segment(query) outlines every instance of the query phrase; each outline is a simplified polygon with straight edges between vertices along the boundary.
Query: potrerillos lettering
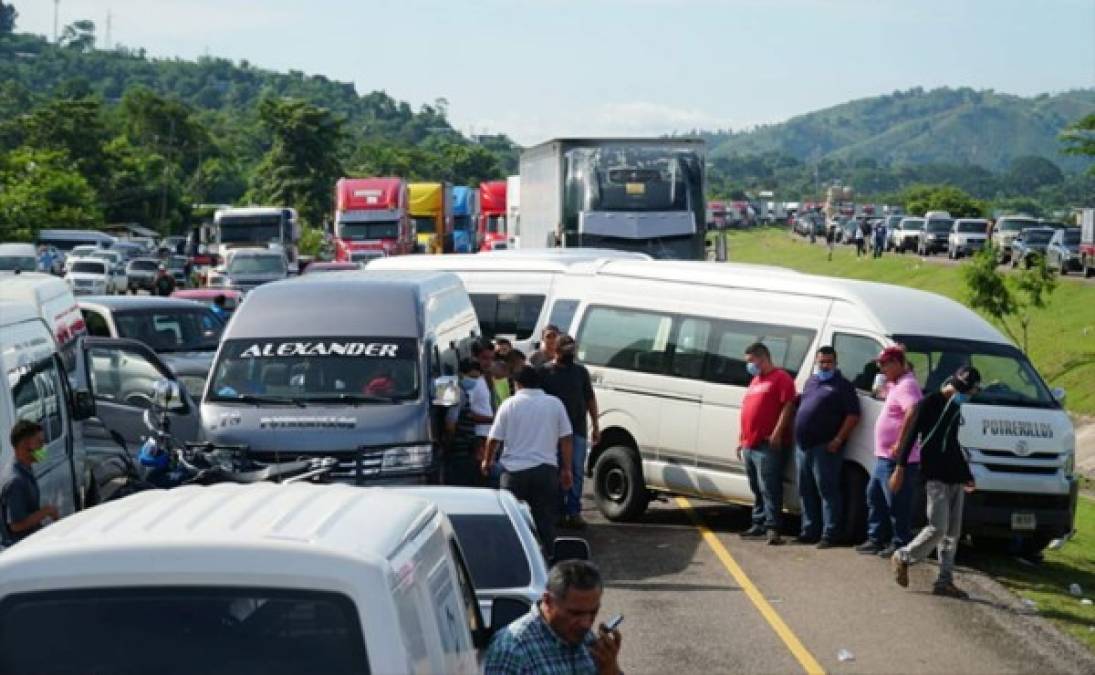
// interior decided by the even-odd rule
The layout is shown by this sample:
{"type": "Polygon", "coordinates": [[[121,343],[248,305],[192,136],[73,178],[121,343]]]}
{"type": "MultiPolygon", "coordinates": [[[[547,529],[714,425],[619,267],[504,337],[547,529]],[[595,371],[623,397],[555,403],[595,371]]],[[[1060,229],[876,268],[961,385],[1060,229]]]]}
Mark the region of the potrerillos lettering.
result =
{"type": "Polygon", "coordinates": [[[1053,427],[1049,423],[1018,420],[984,419],[982,423],[982,433],[994,436],[1008,436],[1026,438],[1053,438],[1053,427]]]}
{"type": "Polygon", "coordinates": [[[376,358],[398,358],[399,345],[390,343],[370,342],[341,342],[328,341],[324,342],[307,342],[255,343],[249,346],[240,354],[240,358],[315,356],[346,356],[353,357],[362,356],[376,358]]]}

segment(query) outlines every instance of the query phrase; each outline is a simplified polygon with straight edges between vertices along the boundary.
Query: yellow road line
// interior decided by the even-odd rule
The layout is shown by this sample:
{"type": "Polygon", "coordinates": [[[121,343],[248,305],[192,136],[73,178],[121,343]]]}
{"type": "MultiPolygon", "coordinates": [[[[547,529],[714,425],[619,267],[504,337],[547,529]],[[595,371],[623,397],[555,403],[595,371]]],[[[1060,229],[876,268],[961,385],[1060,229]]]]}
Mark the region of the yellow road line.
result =
{"type": "Polygon", "coordinates": [[[689,517],[699,530],[704,540],[713,551],[725,567],[803,668],[810,675],[825,675],[825,670],[801,642],[748,577],[740,566],[711,530],[706,525],[695,512],[690,502],[682,497],[676,497],[676,503],[686,511],[689,517]]]}

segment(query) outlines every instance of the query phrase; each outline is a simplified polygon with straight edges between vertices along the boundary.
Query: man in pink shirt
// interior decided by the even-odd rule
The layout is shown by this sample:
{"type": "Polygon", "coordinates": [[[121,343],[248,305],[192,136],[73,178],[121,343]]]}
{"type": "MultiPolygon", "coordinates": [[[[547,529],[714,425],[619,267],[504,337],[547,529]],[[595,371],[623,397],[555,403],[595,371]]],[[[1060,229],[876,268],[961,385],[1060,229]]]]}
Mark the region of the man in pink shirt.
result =
{"type": "Polygon", "coordinates": [[[889,480],[898,462],[897,450],[906,421],[923,395],[915,376],[907,361],[904,349],[898,345],[884,348],[877,360],[880,371],[887,379],[882,391],[885,395],[884,405],[875,427],[875,466],[866,491],[868,507],[868,541],[855,548],[858,552],[890,558],[895,550],[910,543],[911,512],[919,476],[920,448],[913,447],[905,473],[916,478],[904,482],[896,493],[890,490],[889,480]]]}

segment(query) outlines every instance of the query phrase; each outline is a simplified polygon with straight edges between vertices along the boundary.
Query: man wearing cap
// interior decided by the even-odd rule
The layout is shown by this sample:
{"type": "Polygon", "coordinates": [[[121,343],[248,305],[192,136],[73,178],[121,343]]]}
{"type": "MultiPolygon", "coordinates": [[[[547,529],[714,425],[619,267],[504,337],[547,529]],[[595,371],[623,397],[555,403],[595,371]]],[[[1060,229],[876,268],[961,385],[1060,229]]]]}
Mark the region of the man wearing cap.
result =
{"type": "Polygon", "coordinates": [[[585,523],[581,515],[581,502],[585,461],[589,443],[596,445],[599,441],[599,414],[595,395],[588,370],[582,365],[575,362],[577,344],[572,336],[563,335],[558,338],[555,358],[539,369],[544,391],[558,398],[564,405],[573,430],[571,471],[573,476],[572,486],[563,492],[562,515],[561,526],[569,528],[584,528],[585,523]],[[591,422],[587,435],[587,414],[591,422]]]}
{"type": "MultiPolygon", "coordinates": [[[[880,371],[886,381],[882,388],[885,400],[875,426],[875,466],[868,484],[866,496],[868,507],[868,541],[855,548],[860,553],[890,557],[896,549],[908,543],[911,538],[911,513],[916,481],[911,479],[901,490],[894,491],[889,488],[889,479],[897,465],[898,447],[901,431],[916,405],[922,398],[922,392],[914,374],[908,365],[904,349],[899,346],[891,346],[884,349],[877,358],[880,371]]],[[[906,476],[914,479],[918,476],[920,456],[918,447],[914,445],[907,462],[906,476]]]]}
{"type": "Polygon", "coordinates": [[[925,482],[928,522],[913,541],[895,552],[891,560],[896,582],[903,587],[908,587],[908,566],[926,558],[935,548],[938,552],[939,572],[933,587],[933,594],[965,599],[968,595],[953,584],[953,571],[957,542],[960,537],[965,492],[974,492],[975,482],[957,436],[962,422],[961,405],[979,392],[981,378],[977,368],[962,366],[944,384],[940,391],[929,394],[917,405],[901,438],[898,465],[890,479],[891,489],[898,491],[906,477],[905,469],[918,438],[921,458],[921,476],[925,482]]]}
{"type": "Polygon", "coordinates": [[[157,275],[154,282],[155,295],[169,297],[176,287],[174,278],[167,270],[163,263],[158,266],[157,275]]]}
{"type": "Polygon", "coordinates": [[[531,354],[528,360],[529,365],[535,367],[539,367],[553,360],[555,356],[557,341],[559,337],[560,333],[559,327],[553,324],[549,324],[542,330],[542,341],[538,349],[531,354]]]}

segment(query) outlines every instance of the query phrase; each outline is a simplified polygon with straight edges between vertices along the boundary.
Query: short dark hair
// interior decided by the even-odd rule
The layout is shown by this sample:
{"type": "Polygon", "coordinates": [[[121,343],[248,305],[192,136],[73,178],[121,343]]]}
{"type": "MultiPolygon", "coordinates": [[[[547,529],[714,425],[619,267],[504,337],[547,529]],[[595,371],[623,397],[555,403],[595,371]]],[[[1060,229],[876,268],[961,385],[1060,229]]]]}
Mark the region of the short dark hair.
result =
{"type": "Polygon", "coordinates": [[[603,590],[603,580],[599,569],[591,562],[583,560],[566,560],[555,564],[550,570],[546,586],[546,591],[556,598],[561,599],[565,597],[568,591],[575,589],[580,591],[603,590]]]}
{"type": "Polygon", "coordinates": [[[512,364],[518,361],[527,361],[527,355],[522,351],[514,348],[503,358],[507,364],[512,364]]]}
{"type": "Polygon", "coordinates": [[[494,344],[489,340],[484,338],[474,341],[471,346],[471,352],[473,356],[478,356],[485,351],[494,351],[494,344]]]}
{"type": "Polygon", "coordinates": [[[512,347],[511,341],[506,338],[498,337],[500,338],[495,338],[494,343],[496,348],[505,345],[512,347]]]}
{"type": "Polygon", "coordinates": [[[43,431],[43,427],[39,423],[29,420],[22,419],[16,422],[10,433],[10,441],[13,448],[25,440],[43,431]]]}
{"type": "Polygon", "coordinates": [[[463,375],[469,373],[474,370],[481,371],[479,361],[471,358],[464,358],[459,361],[459,373],[463,375]]]}
{"type": "Polygon", "coordinates": [[[519,368],[516,372],[513,377],[516,383],[523,388],[541,388],[541,380],[540,375],[536,369],[528,365],[526,365],[519,368]]]}
{"type": "Polygon", "coordinates": [[[817,355],[825,355],[834,357],[835,360],[837,356],[836,350],[832,346],[828,345],[825,345],[820,347],[817,351],[817,355]]]}
{"type": "Polygon", "coordinates": [[[226,303],[227,299],[224,294],[219,294],[215,296],[213,301],[216,306],[223,307],[226,303]]]}
{"type": "Polygon", "coordinates": [[[561,331],[557,325],[548,323],[542,330],[542,335],[549,332],[553,332],[557,334],[561,334],[561,331]]]}
{"type": "Polygon", "coordinates": [[[762,357],[766,359],[771,360],[770,350],[761,342],[755,342],[746,347],[744,353],[747,355],[762,357]]]}

